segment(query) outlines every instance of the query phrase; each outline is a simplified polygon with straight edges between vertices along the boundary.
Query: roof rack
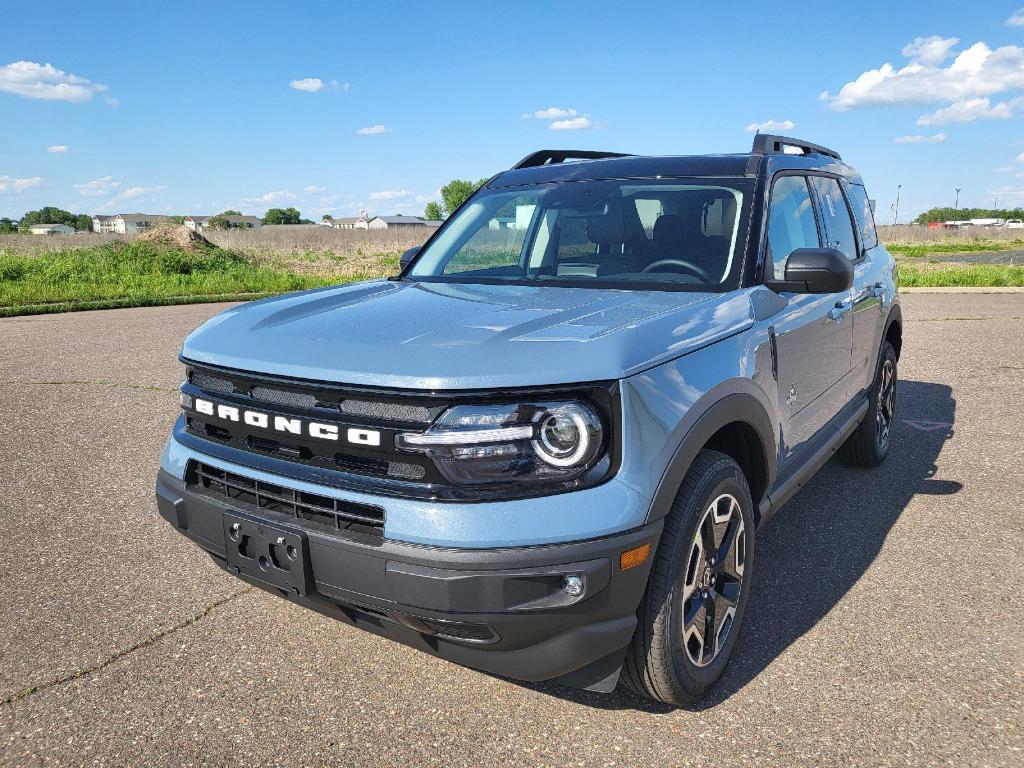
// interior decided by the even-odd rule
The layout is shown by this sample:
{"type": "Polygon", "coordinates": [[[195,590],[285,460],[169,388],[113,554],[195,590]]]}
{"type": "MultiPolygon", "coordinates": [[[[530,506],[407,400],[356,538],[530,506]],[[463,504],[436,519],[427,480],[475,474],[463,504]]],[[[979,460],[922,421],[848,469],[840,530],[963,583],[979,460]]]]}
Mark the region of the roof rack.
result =
{"type": "Polygon", "coordinates": [[[541,166],[551,164],[559,164],[571,159],[587,160],[631,156],[625,153],[581,150],[540,150],[529,155],[513,166],[511,170],[541,166]]]}
{"type": "Polygon", "coordinates": [[[784,153],[784,147],[793,147],[802,150],[804,154],[818,154],[833,158],[837,160],[842,160],[839,153],[826,147],[798,139],[788,137],[766,134],[757,134],[754,138],[751,153],[755,155],[777,154],[784,153]]]}

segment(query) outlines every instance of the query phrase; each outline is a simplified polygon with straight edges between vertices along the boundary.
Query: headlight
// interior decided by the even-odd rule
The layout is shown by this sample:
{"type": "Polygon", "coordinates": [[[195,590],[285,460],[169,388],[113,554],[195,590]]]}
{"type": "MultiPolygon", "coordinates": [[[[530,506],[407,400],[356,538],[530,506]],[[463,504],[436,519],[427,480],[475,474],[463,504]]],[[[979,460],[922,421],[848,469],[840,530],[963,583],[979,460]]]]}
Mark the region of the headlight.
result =
{"type": "Polygon", "coordinates": [[[584,401],[566,401],[473,406],[459,405],[450,408],[424,433],[401,433],[397,439],[398,449],[427,453],[449,481],[462,485],[505,483],[567,482],[581,478],[600,464],[607,464],[605,429],[597,412],[584,401]]]}

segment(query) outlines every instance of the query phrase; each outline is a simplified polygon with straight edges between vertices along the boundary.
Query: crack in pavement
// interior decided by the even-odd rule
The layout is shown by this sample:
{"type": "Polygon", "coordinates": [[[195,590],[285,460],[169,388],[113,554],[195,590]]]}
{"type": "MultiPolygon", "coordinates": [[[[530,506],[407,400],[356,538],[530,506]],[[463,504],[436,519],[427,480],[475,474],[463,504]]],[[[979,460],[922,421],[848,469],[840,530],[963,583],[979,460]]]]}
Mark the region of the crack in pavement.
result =
{"type": "Polygon", "coordinates": [[[0,700],[0,706],[13,704],[18,701],[26,699],[33,695],[63,684],[84,678],[104,669],[117,661],[152,645],[163,638],[195,624],[205,618],[214,610],[239,597],[254,590],[253,586],[247,586],[210,604],[198,613],[178,623],[158,632],[94,665],[37,685],[29,687],[0,700]]]}
{"type": "Polygon", "coordinates": [[[0,386],[18,385],[41,386],[55,386],[59,385],[120,387],[145,391],[168,392],[177,392],[178,388],[165,387],[146,384],[138,384],[101,379],[94,380],[64,380],[22,381],[6,381],[0,380],[0,386]]]}

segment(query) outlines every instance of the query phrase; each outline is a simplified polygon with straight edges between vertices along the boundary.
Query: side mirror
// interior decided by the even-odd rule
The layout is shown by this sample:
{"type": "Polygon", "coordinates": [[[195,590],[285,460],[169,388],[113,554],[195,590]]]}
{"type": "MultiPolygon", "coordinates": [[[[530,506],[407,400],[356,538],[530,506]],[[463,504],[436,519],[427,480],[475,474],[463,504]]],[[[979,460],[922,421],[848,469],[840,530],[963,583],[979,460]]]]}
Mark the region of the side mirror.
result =
{"type": "Polygon", "coordinates": [[[400,267],[403,271],[416,256],[420,250],[421,246],[415,246],[404,251],[400,258],[400,267]]]}
{"type": "Polygon", "coordinates": [[[853,283],[854,271],[850,259],[839,250],[832,248],[805,248],[794,250],[785,263],[785,280],[766,280],[764,285],[774,291],[816,294],[838,293],[849,290],[853,283]]]}

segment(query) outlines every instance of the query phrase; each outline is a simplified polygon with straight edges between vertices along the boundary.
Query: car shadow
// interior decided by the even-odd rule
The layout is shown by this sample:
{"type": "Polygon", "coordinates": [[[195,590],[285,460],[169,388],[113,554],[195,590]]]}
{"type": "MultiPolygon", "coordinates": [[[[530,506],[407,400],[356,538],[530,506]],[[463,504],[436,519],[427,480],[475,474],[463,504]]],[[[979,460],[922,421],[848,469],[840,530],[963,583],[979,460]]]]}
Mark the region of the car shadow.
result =
{"type": "MultiPolygon", "coordinates": [[[[962,490],[961,482],[934,479],[936,461],[946,441],[952,438],[956,404],[949,386],[925,382],[901,381],[898,386],[897,423],[890,454],[880,467],[868,470],[848,467],[833,460],[758,533],[754,576],[750,600],[735,653],[721,682],[697,708],[711,708],[731,697],[823,618],[861,578],[880,551],[891,528],[915,495],[952,495],[962,490]]],[[[655,713],[670,712],[671,708],[653,704],[624,690],[622,684],[609,696],[544,684],[529,684],[530,689],[601,709],[634,709],[655,713]]]]}

